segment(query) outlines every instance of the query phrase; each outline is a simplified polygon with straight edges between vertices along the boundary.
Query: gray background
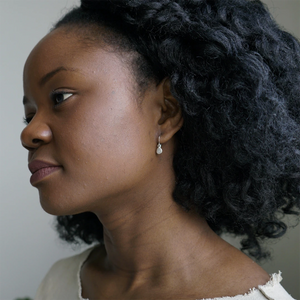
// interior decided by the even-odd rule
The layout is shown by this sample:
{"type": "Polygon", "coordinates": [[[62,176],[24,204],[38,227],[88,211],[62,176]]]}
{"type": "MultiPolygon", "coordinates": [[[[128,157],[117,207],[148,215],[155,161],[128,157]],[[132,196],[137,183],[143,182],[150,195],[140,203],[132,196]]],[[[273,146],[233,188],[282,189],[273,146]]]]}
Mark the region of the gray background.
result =
{"type": "MultiPolygon", "coordinates": [[[[67,9],[80,1],[73,0],[0,0],[0,87],[1,95],[0,121],[1,147],[0,166],[1,170],[0,191],[0,203],[1,207],[0,216],[0,300],[11,300],[17,297],[34,296],[36,288],[51,265],[60,258],[74,254],[84,249],[73,249],[59,240],[51,227],[53,218],[40,209],[37,190],[31,187],[29,183],[29,172],[27,168],[27,152],[21,147],[19,136],[21,131],[24,126],[22,122],[23,114],[22,99],[23,95],[22,86],[22,68],[27,56],[36,43],[47,33],[51,26],[67,9]]],[[[282,270],[284,279],[282,284],[294,297],[300,299],[300,226],[297,226],[278,242],[271,244],[274,260],[262,266],[270,273],[282,270]]],[[[300,0],[265,0],[274,16],[282,26],[300,38],[300,0]]],[[[236,240],[230,237],[226,238],[236,245],[236,240]]]]}

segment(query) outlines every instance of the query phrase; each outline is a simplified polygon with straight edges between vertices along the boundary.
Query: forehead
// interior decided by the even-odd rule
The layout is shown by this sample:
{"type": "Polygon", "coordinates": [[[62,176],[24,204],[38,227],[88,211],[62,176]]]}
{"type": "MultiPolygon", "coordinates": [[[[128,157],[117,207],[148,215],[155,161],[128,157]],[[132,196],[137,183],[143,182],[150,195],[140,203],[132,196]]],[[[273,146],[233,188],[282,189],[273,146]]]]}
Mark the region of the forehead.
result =
{"type": "Polygon", "coordinates": [[[76,38],[72,35],[66,35],[62,30],[58,30],[50,33],[43,38],[33,49],[28,57],[24,67],[24,78],[31,74],[36,74],[46,70],[50,67],[50,69],[60,64],[66,63],[68,57],[66,54],[68,53],[73,56],[78,52],[78,48],[76,38]],[[31,71],[33,68],[34,72],[31,71]]]}
{"type": "Polygon", "coordinates": [[[28,79],[37,81],[46,74],[56,69],[63,67],[69,69],[74,69],[79,70],[83,73],[94,73],[98,70],[110,67],[118,68],[122,67],[123,71],[125,65],[119,55],[113,51],[107,51],[108,46],[100,42],[93,46],[85,44],[73,31],[67,31],[63,28],[58,28],[48,34],[34,47],[27,60],[24,67],[24,85],[26,85],[28,79]]]}

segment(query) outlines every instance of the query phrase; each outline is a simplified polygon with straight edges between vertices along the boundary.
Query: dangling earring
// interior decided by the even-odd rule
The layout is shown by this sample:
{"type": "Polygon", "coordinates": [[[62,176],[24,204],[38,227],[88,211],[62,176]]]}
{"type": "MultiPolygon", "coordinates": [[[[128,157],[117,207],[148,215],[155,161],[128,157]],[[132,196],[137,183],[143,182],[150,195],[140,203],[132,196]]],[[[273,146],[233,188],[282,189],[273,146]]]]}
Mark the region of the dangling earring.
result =
{"type": "Polygon", "coordinates": [[[159,156],[160,153],[161,155],[163,151],[161,147],[160,140],[160,135],[158,138],[158,142],[156,152],[159,156]]]}

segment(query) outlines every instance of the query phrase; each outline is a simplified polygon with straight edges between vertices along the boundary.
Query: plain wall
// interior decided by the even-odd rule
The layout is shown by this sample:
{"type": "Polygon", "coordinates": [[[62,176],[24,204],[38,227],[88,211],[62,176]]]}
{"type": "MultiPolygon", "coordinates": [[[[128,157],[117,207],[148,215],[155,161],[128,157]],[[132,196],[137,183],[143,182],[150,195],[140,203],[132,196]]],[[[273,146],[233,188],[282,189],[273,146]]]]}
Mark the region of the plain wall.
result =
{"type": "Polygon", "coordinates": [[[40,206],[37,190],[30,185],[29,181],[30,173],[27,167],[27,151],[20,145],[20,132],[24,128],[23,119],[24,114],[22,104],[23,93],[22,82],[23,66],[27,57],[34,46],[49,30],[54,22],[66,11],[65,7],[70,7],[80,2],[73,0],[36,0],[32,1],[26,0],[1,0],[0,5],[0,74],[1,106],[0,110],[1,146],[1,172],[0,189],[1,193],[0,228],[0,300],[12,300],[18,297],[33,296],[40,282],[51,265],[60,258],[74,254],[70,246],[62,244],[51,227],[53,217],[45,213],[40,206]]]}
{"type": "MultiPolygon", "coordinates": [[[[34,46],[49,30],[54,22],[70,7],[80,2],[73,0],[0,0],[0,88],[1,92],[0,125],[1,150],[0,163],[1,170],[0,187],[0,202],[1,206],[0,217],[0,300],[12,300],[18,297],[34,296],[36,289],[46,272],[55,261],[63,257],[75,254],[83,249],[74,249],[58,240],[55,232],[51,227],[53,217],[47,214],[40,208],[37,190],[28,183],[30,174],[27,168],[27,151],[21,147],[19,136],[24,126],[22,121],[23,115],[22,99],[23,95],[22,84],[22,71],[24,63],[29,53],[34,46]]],[[[264,265],[267,271],[271,273],[280,269],[283,273],[284,279],[283,284],[293,296],[300,299],[299,285],[300,281],[300,264],[299,259],[300,231],[298,226],[276,244],[272,245],[274,260],[264,265]]],[[[272,12],[279,22],[288,30],[300,37],[300,0],[266,1],[270,6],[272,12]]],[[[229,238],[234,245],[237,240],[229,238]]]]}

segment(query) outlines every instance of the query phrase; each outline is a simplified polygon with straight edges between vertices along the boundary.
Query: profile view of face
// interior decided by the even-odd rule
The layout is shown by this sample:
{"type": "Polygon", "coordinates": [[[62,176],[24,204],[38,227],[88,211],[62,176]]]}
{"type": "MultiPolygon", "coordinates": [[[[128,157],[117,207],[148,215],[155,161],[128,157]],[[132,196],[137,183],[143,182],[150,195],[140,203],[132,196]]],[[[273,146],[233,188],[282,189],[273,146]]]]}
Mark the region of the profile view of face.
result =
{"type": "Polygon", "coordinates": [[[107,50],[107,46],[87,47],[71,32],[66,33],[65,28],[59,28],[50,33],[38,43],[29,56],[24,68],[24,99],[25,117],[28,123],[21,135],[22,145],[29,150],[29,167],[34,173],[31,178],[31,184],[38,189],[42,206],[49,214],[66,215],[106,208],[116,209],[119,199],[124,199],[124,195],[134,194],[134,189],[144,185],[155,172],[156,164],[153,163],[156,147],[155,136],[157,127],[152,98],[155,96],[156,86],[149,87],[145,94],[139,99],[138,88],[129,65],[120,54],[107,50]],[[35,172],[42,165],[47,167],[35,172]]]}

